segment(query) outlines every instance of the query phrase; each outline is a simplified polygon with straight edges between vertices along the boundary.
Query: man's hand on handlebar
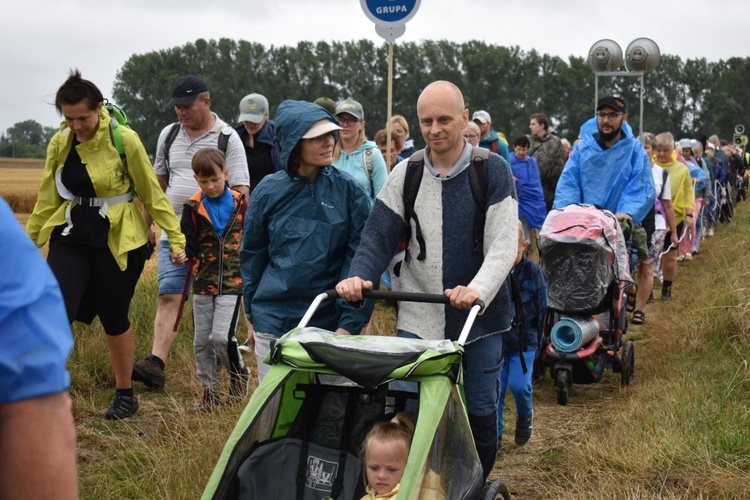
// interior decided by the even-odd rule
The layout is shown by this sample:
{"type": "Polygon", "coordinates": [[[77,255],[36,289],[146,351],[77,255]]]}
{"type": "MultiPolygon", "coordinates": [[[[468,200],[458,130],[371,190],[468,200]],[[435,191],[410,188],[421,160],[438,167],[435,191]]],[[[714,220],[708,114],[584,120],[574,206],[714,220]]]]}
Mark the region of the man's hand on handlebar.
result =
{"type": "Polygon", "coordinates": [[[480,293],[473,289],[463,286],[458,286],[452,289],[447,289],[443,292],[450,300],[452,306],[461,309],[470,309],[476,300],[480,299],[480,293]]]}

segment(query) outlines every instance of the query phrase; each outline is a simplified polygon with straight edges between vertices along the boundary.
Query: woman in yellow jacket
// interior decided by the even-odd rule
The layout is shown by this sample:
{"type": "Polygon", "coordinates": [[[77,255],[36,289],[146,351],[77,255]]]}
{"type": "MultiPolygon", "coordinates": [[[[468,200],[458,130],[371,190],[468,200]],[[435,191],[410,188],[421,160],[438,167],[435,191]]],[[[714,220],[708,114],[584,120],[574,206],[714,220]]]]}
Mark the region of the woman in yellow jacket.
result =
{"type": "Polygon", "coordinates": [[[116,124],[103,105],[104,99],[99,89],[75,70],[56,93],[55,106],[65,120],[48,145],[43,177],[36,204],[27,224],[27,233],[40,248],[49,241],[48,262],[60,285],[70,322],[77,320],[89,323],[98,315],[106,333],[110,358],[115,373],[116,393],[112,406],[105,413],[106,419],[120,419],[132,416],[138,408],[131,381],[135,345],[133,329],[128,318],[129,305],[146,259],[151,255],[148,246],[148,226],[134,198],[134,191],[153,218],[168,235],[174,263],[184,263],[185,239],[171,205],[158,183],[145,150],[136,133],[120,125],[119,130],[125,152],[127,171],[113,142],[114,134],[109,127],[116,124]]]}
{"type": "MultiPolygon", "coordinates": [[[[673,135],[667,131],[655,137],[656,146],[655,163],[667,171],[670,184],[672,200],[675,216],[675,220],[678,236],[682,239],[684,231],[692,230],[692,225],[684,223],[685,219],[694,217],[696,207],[693,184],[688,167],[677,159],[674,149],[675,145],[673,135]]],[[[665,253],[662,258],[663,283],[661,296],[662,300],[672,300],[672,283],[676,276],[677,248],[671,246],[671,240],[669,233],[665,239],[665,253]]]]}

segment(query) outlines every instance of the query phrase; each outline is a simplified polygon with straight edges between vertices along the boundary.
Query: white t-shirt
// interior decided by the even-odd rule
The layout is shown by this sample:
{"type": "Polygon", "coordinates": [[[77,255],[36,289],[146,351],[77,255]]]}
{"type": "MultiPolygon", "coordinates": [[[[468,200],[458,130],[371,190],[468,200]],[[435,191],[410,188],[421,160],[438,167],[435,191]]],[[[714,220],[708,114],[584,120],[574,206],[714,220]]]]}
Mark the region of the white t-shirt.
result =
{"type": "MultiPolygon", "coordinates": [[[[663,182],[664,178],[664,169],[654,164],[652,167],[652,173],[654,182],[655,192],[659,199],[671,201],[671,190],[669,182],[665,183],[663,182]]],[[[666,219],[657,210],[655,213],[655,230],[667,230],[666,219]]]]}

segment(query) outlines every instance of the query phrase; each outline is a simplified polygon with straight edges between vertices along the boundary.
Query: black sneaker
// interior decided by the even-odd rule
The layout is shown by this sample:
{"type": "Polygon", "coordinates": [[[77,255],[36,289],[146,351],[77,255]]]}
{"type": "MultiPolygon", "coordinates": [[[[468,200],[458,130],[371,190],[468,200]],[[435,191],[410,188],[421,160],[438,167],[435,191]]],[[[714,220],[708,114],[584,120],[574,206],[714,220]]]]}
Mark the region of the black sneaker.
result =
{"type": "Polygon", "coordinates": [[[133,416],[137,411],[139,407],[138,401],[136,397],[117,394],[110,408],[105,413],[105,418],[109,420],[119,420],[133,416]]]}
{"type": "Polygon", "coordinates": [[[531,436],[532,432],[532,428],[533,412],[530,417],[525,419],[517,419],[516,423],[515,434],[514,438],[517,445],[522,445],[528,442],[531,436]]]}
{"type": "Polygon", "coordinates": [[[671,287],[672,286],[662,287],[661,300],[672,300],[671,287]]]}
{"type": "Polygon", "coordinates": [[[144,383],[145,386],[151,388],[160,389],[164,387],[165,383],[165,374],[164,369],[160,366],[159,361],[156,356],[150,355],[134,363],[132,377],[131,375],[132,380],[144,383]]]}
{"type": "Polygon", "coordinates": [[[249,369],[245,366],[241,373],[230,373],[230,397],[239,399],[243,398],[248,394],[249,369]]]}

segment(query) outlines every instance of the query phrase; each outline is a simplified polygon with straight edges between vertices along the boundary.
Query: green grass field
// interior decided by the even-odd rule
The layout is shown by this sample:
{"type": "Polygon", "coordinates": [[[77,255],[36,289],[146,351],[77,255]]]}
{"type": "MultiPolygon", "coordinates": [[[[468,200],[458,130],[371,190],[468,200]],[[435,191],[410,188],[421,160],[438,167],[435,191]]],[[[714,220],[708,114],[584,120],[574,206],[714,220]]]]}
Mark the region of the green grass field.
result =
{"type": "MultiPolygon", "coordinates": [[[[629,337],[636,342],[635,381],[630,388],[621,389],[618,375],[607,372],[601,383],[574,387],[567,406],[556,405],[553,383],[547,378],[534,387],[535,421],[532,439],[524,448],[513,445],[514,414],[512,402],[508,404],[505,442],[491,477],[504,480],[516,499],[727,498],[750,498],[750,258],[750,213],[744,203],[732,224],[719,226],[716,236],[703,242],[702,253],[691,262],[680,264],[671,302],[658,301],[648,306],[646,325],[630,327],[629,337]]],[[[197,412],[200,388],[194,373],[191,314],[188,306],[168,363],[166,390],[155,392],[136,386],[141,408],[135,417],[122,422],[107,422],[102,416],[114,393],[114,382],[103,332],[97,319],[92,326],[74,324],[75,346],[69,362],[78,439],[81,497],[102,499],[199,498],[243,405],[226,406],[211,415],[197,412]]],[[[139,357],[149,353],[156,302],[156,282],[153,262],[149,262],[140,282],[131,309],[139,357]]],[[[377,307],[372,331],[392,333],[394,322],[393,309],[377,307]]],[[[0,186],[6,185],[9,169],[0,168],[0,186]]]]}

